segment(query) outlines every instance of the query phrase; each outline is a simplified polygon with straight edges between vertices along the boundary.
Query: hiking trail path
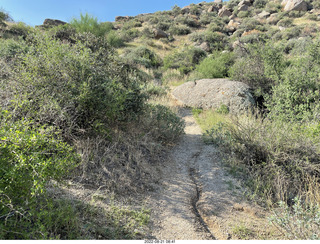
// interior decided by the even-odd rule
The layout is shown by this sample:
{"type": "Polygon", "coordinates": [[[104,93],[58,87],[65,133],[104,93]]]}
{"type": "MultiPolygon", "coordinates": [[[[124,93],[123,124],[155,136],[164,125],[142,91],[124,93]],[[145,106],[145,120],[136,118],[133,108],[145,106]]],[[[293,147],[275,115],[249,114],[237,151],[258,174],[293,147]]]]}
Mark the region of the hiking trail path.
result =
{"type": "Polygon", "coordinates": [[[217,240],[240,239],[265,239],[272,234],[273,230],[268,223],[264,210],[256,205],[248,203],[243,195],[240,184],[235,178],[231,176],[223,166],[220,158],[218,149],[213,145],[208,145],[203,142],[202,136],[202,132],[192,115],[191,110],[187,108],[180,107],[178,113],[180,117],[184,119],[186,125],[185,132],[178,144],[173,149],[163,167],[163,175],[160,189],[153,193],[150,198],[152,225],[150,239],[167,240],[217,240]]]}

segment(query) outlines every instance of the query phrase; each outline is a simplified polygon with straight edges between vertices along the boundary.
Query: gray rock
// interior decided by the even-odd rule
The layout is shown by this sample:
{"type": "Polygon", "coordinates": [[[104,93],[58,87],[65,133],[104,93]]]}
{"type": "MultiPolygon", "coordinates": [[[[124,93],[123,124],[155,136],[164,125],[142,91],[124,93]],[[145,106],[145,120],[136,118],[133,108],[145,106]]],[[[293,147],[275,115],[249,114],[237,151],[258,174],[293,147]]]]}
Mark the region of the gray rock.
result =
{"type": "Polygon", "coordinates": [[[154,29],[154,35],[155,39],[166,38],[168,38],[168,34],[163,31],[159,29],[154,29]]]}
{"type": "Polygon", "coordinates": [[[216,5],[211,5],[213,6],[210,6],[207,12],[210,13],[214,12],[218,13],[219,9],[220,8],[216,5]]]}
{"type": "Polygon", "coordinates": [[[223,0],[214,0],[214,3],[222,4],[223,2],[223,0]]]}
{"type": "Polygon", "coordinates": [[[249,8],[249,6],[247,5],[241,5],[238,7],[238,11],[247,11],[249,8]]]}
{"type": "Polygon", "coordinates": [[[307,2],[306,2],[303,0],[288,0],[285,6],[284,7],[284,11],[306,11],[308,10],[308,6],[307,2]]]}
{"type": "Polygon", "coordinates": [[[247,7],[252,6],[252,2],[249,0],[243,0],[237,5],[239,6],[246,5],[249,6],[247,7]]]}
{"type": "Polygon", "coordinates": [[[211,50],[210,46],[208,42],[204,42],[198,47],[203,50],[203,51],[210,52],[211,50]]]}
{"type": "Polygon", "coordinates": [[[209,109],[216,109],[221,107],[221,105],[226,105],[231,113],[236,114],[240,113],[245,112],[254,106],[255,102],[250,90],[249,86],[241,82],[233,81],[226,79],[202,79],[204,80],[193,81],[185,83],[173,90],[172,94],[174,98],[175,98],[182,103],[187,106],[198,108],[209,109]]]}
{"type": "Polygon", "coordinates": [[[224,16],[230,17],[232,14],[231,10],[227,8],[224,6],[219,10],[218,16],[221,17],[226,17],[224,16]]]}
{"type": "Polygon", "coordinates": [[[264,10],[259,14],[257,16],[262,19],[264,18],[268,18],[271,14],[271,13],[264,10]]]}

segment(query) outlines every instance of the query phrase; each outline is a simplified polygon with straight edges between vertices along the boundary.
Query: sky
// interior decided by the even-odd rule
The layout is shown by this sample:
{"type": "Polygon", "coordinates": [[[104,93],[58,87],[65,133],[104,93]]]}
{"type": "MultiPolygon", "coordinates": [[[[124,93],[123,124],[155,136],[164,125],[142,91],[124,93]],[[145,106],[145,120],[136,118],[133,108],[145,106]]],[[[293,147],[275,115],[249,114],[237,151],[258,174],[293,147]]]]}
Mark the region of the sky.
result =
{"type": "Polygon", "coordinates": [[[0,9],[4,10],[12,17],[15,22],[21,21],[32,26],[41,25],[46,18],[57,19],[68,22],[74,17],[78,18],[81,13],[88,13],[98,18],[98,20],[102,22],[109,21],[113,22],[116,16],[135,16],[144,13],[153,13],[157,11],[171,10],[174,5],[178,5],[179,7],[183,7],[193,3],[198,3],[203,1],[195,0],[0,0],[0,9]]]}

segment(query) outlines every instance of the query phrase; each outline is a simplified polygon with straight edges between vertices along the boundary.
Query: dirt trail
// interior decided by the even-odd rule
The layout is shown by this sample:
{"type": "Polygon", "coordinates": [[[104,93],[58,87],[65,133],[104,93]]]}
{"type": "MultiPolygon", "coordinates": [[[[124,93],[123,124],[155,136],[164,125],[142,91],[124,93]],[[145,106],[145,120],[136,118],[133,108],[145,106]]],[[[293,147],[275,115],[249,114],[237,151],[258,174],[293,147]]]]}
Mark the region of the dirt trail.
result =
{"type": "Polygon", "coordinates": [[[182,240],[247,239],[266,239],[271,233],[263,211],[257,207],[253,207],[244,202],[241,196],[241,188],[237,182],[224,171],[219,158],[217,149],[212,145],[208,145],[204,144],[201,137],[202,133],[200,128],[196,123],[189,109],[181,108],[179,114],[186,122],[185,134],[179,143],[172,152],[168,161],[163,164],[163,181],[159,190],[151,196],[150,201],[152,211],[151,218],[153,222],[151,238],[162,240],[182,240]]]}

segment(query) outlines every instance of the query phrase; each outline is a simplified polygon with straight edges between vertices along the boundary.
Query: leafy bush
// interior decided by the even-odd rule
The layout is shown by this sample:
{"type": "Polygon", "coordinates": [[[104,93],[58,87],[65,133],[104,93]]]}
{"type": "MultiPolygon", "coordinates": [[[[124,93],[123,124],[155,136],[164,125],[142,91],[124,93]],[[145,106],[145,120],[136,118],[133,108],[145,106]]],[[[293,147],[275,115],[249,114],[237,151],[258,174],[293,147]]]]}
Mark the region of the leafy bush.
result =
{"type": "Polygon", "coordinates": [[[216,17],[211,20],[211,24],[208,27],[208,31],[213,32],[226,32],[226,24],[223,19],[223,18],[216,17]]]}
{"type": "Polygon", "coordinates": [[[229,52],[224,52],[220,53],[217,53],[204,59],[198,66],[196,66],[195,72],[198,78],[202,79],[205,78],[223,78],[228,76],[229,68],[232,66],[233,62],[233,54],[229,52]]]}
{"type": "Polygon", "coordinates": [[[162,65],[162,61],[160,57],[155,53],[149,49],[143,46],[141,46],[134,49],[127,49],[125,53],[124,54],[125,59],[129,61],[131,63],[135,65],[135,64],[139,64],[142,65],[147,68],[157,68],[162,65]]]}
{"type": "Polygon", "coordinates": [[[179,24],[186,25],[186,26],[195,28],[199,27],[199,25],[198,21],[193,18],[189,16],[178,16],[180,17],[176,17],[174,22],[177,24],[179,24]]]}
{"type": "Polygon", "coordinates": [[[269,93],[274,83],[280,79],[285,65],[282,48],[270,43],[263,44],[259,44],[247,45],[243,54],[238,54],[239,56],[236,60],[234,65],[231,67],[230,72],[232,79],[244,82],[254,89],[256,96],[264,95],[269,93]]]}
{"type": "Polygon", "coordinates": [[[292,27],[293,25],[293,19],[288,17],[286,17],[282,19],[277,23],[278,26],[287,27],[292,27]]]}
{"type": "Polygon", "coordinates": [[[283,73],[283,79],[278,85],[273,87],[273,93],[269,101],[268,107],[272,110],[270,116],[279,118],[286,120],[307,120],[318,119],[320,114],[320,92],[320,85],[318,81],[318,70],[320,66],[319,57],[319,43],[314,43],[309,49],[306,55],[291,63],[291,64],[283,73]]]}
{"type": "Polygon", "coordinates": [[[28,45],[24,41],[20,41],[11,39],[6,39],[8,40],[2,40],[0,43],[0,57],[7,62],[15,58],[16,57],[21,55],[27,53],[29,49],[28,45]]]}
{"type": "Polygon", "coordinates": [[[275,210],[274,215],[269,218],[272,224],[273,224],[285,235],[288,240],[319,240],[320,238],[319,226],[320,226],[320,205],[313,205],[303,204],[303,201],[297,197],[294,200],[294,205],[290,208],[286,203],[282,202],[279,203],[279,208],[275,210]]]}
{"type": "Polygon", "coordinates": [[[32,29],[30,26],[28,26],[22,22],[18,22],[11,25],[10,26],[6,32],[7,33],[11,35],[18,36],[22,36],[20,37],[26,38],[30,31],[31,33],[32,29]]]}
{"type": "Polygon", "coordinates": [[[189,37],[190,40],[194,42],[197,42],[197,44],[202,44],[200,43],[206,42],[209,44],[210,48],[211,49],[217,51],[224,50],[227,45],[227,36],[219,32],[214,32],[207,31],[203,32],[196,32],[192,33],[189,37]]]}
{"type": "Polygon", "coordinates": [[[213,12],[209,13],[206,12],[206,13],[201,14],[200,19],[199,21],[201,25],[207,25],[211,23],[212,23],[215,18],[216,16],[217,18],[217,13],[213,12]]]}
{"type": "Polygon", "coordinates": [[[185,127],[184,121],[168,108],[164,106],[160,105],[149,105],[146,111],[146,117],[145,126],[150,129],[151,136],[157,140],[163,143],[171,143],[177,140],[180,136],[180,135],[184,133],[184,125],[185,127]]]}
{"type": "Polygon", "coordinates": [[[194,69],[195,65],[199,63],[206,55],[206,52],[199,48],[194,48],[188,47],[190,48],[186,48],[179,50],[175,51],[164,58],[164,68],[166,69],[171,68],[178,69],[183,73],[188,73],[194,69]]]}
{"type": "Polygon", "coordinates": [[[123,47],[124,45],[124,41],[122,37],[115,31],[111,31],[107,34],[106,38],[107,42],[113,47],[116,48],[123,47]]]}
{"type": "Polygon", "coordinates": [[[168,31],[170,34],[175,35],[186,35],[190,33],[191,33],[191,30],[188,26],[179,24],[177,25],[178,24],[174,24],[172,25],[171,25],[168,31]]]}
{"type": "Polygon", "coordinates": [[[87,13],[85,15],[81,13],[80,15],[80,19],[73,18],[70,22],[70,23],[77,31],[78,32],[83,33],[88,32],[100,37],[103,36],[112,30],[113,26],[112,23],[108,22],[102,22],[104,23],[99,22],[97,18],[92,16],[87,13]]]}
{"type": "Polygon", "coordinates": [[[8,13],[7,14],[4,10],[0,10],[0,26],[6,26],[5,21],[10,21],[11,19],[11,18],[8,13]]]}
{"type": "Polygon", "coordinates": [[[0,237],[6,236],[3,231],[10,233],[10,228],[11,224],[19,222],[19,218],[24,219],[27,211],[31,214],[37,214],[38,199],[45,194],[47,185],[51,179],[60,181],[76,166],[79,161],[79,156],[76,154],[74,149],[63,141],[53,127],[45,126],[36,126],[34,121],[24,120],[13,122],[10,114],[7,110],[0,109],[0,152],[1,156],[0,161],[0,217],[1,215],[0,224],[1,228],[0,237]],[[2,222],[3,218],[7,221],[2,222]],[[9,222],[7,227],[6,222],[9,222]]]}
{"type": "Polygon", "coordinates": [[[22,56],[16,64],[16,72],[12,73],[15,82],[4,84],[15,98],[10,105],[10,110],[15,110],[15,116],[32,118],[44,124],[54,125],[62,129],[65,136],[75,135],[81,131],[92,132],[106,129],[108,124],[113,124],[117,121],[125,121],[141,111],[143,106],[144,96],[141,91],[140,80],[135,78],[134,71],[129,67],[114,59],[107,43],[102,39],[95,37],[91,34],[79,35],[75,38],[82,41],[74,45],[64,44],[57,40],[52,40],[48,35],[39,33],[30,37],[29,52],[22,56]]]}
{"type": "Polygon", "coordinates": [[[255,0],[253,4],[254,8],[258,8],[263,9],[266,5],[268,2],[267,0],[255,0]]]}

